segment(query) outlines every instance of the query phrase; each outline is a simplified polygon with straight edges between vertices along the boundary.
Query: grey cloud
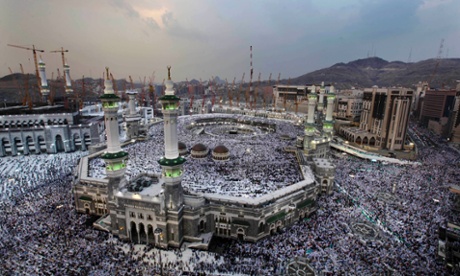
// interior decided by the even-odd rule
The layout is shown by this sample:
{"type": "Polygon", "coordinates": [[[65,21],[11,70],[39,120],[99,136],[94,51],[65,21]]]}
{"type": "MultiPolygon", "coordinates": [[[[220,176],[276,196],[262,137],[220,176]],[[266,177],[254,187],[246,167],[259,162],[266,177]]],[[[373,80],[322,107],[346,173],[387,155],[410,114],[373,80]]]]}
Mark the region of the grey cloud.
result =
{"type": "Polygon", "coordinates": [[[204,40],[207,38],[204,34],[197,30],[187,28],[180,24],[174,17],[173,13],[170,11],[166,12],[162,15],[162,22],[165,27],[166,32],[171,35],[182,38],[190,39],[195,40],[204,40]]]}
{"type": "Polygon", "coordinates": [[[123,0],[111,0],[110,3],[115,7],[122,10],[125,14],[127,16],[131,18],[138,18],[140,17],[139,13],[135,10],[134,9],[127,1],[123,0]]]}
{"type": "Polygon", "coordinates": [[[145,18],[144,20],[147,25],[148,26],[152,29],[154,30],[158,30],[160,28],[158,24],[154,19],[149,17],[150,18],[145,18]]]}

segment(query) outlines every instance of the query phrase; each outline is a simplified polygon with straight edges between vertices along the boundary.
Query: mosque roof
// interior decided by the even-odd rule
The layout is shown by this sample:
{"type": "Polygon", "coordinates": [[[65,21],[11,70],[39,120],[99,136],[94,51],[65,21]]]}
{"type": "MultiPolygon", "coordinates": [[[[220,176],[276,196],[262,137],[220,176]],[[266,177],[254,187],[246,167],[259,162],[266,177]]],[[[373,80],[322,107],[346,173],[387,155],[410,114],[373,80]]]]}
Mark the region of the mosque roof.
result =
{"type": "Polygon", "coordinates": [[[204,144],[200,143],[197,144],[192,147],[192,151],[198,151],[198,152],[202,151],[206,151],[207,149],[207,148],[204,144]]]}
{"type": "Polygon", "coordinates": [[[178,148],[179,150],[183,150],[187,149],[187,148],[186,144],[182,142],[178,142],[178,148]]]}
{"type": "Polygon", "coordinates": [[[229,152],[228,148],[223,145],[220,145],[216,146],[213,150],[214,153],[227,153],[229,152]]]}

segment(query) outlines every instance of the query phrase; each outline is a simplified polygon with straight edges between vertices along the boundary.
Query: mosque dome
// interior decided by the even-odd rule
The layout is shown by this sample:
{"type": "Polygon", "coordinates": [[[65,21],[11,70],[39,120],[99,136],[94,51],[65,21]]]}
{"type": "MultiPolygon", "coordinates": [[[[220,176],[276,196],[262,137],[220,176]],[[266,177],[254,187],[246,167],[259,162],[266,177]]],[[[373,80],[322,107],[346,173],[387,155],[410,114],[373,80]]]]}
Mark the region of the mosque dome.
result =
{"type": "Polygon", "coordinates": [[[228,148],[223,145],[219,145],[215,147],[212,152],[212,158],[215,160],[228,160],[229,156],[230,156],[230,152],[229,152],[228,148]]]}
{"type": "Polygon", "coordinates": [[[187,154],[187,146],[186,144],[182,142],[178,142],[178,146],[179,154],[182,156],[187,154]]]}
{"type": "Polygon", "coordinates": [[[228,148],[223,145],[219,145],[217,146],[213,149],[213,153],[227,153],[229,152],[228,148]]]}
{"type": "Polygon", "coordinates": [[[208,153],[208,148],[203,144],[199,143],[197,144],[196,144],[192,147],[191,152],[192,157],[197,158],[202,158],[206,157],[208,153]]]}

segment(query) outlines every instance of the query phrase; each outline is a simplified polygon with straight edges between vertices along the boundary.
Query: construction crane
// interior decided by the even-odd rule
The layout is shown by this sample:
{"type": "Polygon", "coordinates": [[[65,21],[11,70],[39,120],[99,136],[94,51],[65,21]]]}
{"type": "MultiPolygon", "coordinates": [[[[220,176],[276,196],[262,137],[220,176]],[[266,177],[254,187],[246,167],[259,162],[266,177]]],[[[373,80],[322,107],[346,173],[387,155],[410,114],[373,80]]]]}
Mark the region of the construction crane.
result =
{"type": "Polygon", "coordinates": [[[236,77],[234,77],[231,88],[228,91],[229,104],[230,108],[232,107],[233,95],[233,93],[235,85],[236,77]]]}
{"type": "MultiPolygon", "coordinates": [[[[223,103],[223,95],[225,92],[226,91],[228,91],[228,82],[227,78],[225,79],[226,83],[225,90],[224,92],[223,90],[220,96],[219,106],[222,110],[223,105],[222,107],[223,103]]],[[[227,92],[226,94],[228,95],[227,92]]]]}
{"type": "Polygon", "coordinates": [[[109,75],[111,80],[112,80],[112,83],[115,95],[119,96],[118,95],[118,91],[117,88],[116,81],[113,76],[112,73],[108,73],[111,75],[109,75]]]}
{"type": "Polygon", "coordinates": [[[211,107],[213,111],[215,102],[216,94],[217,89],[214,87],[214,91],[210,90],[213,88],[212,84],[213,86],[213,83],[216,84],[212,81],[214,79],[213,76],[210,82],[209,87],[211,87],[211,89],[209,90],[212,94],[211,107]]]}
{"type": "Polygon", "coordinates": [[[251,109],[255,108],[256,110],[257,108],[257,101],[258,95],[257,90],[259,89],[261,80],[261,73],[259,72],[257,84],[254,90],[254,95],[253,102],[251,104],[251,109]]]}
{"type": "Polygon", "coordinates": [[[83,108],[84,103],[84,99],[86,95],[85,78],[83,74],[82,79],[82,89],[79,101],[79,110],[82,110],[83,108]]]}
{"type": "Polygon", "coordinates": [[[149,103],[151,104],[153,108],[155,108],[156,100],[156,95],[155,90],[153,86],[154,81],[155,77],[155,72],[154,70],[152,74],[149,78],[149,98],[151,102],[149,103]],[[153,100],[153,104],[152,102],[153,100]]]}
{"type": "Polygon", "coordinates": [[[164,82],[165,84],[165,79],[163,79],[162,86],[162,94],[164,97],[165,93],[165,89],[164,82]]]}
{"type": "MultiPolygon", "coordinates": [[[[61,53],[62,63],[64,69],[65,67],[65,57],[64,53],[67,52],[69,52],[69,50],[64,50],[62,46],[61,49],[61,50],[50,51],[50,53],[61,53]]],[[[64,73],[64,83],[66,83],[66,76],[64,73]]]]}
{"type": "Polygon", "coordinates": [[[145,90],[146,84],[146,78],[145,75],[143,81],[140,76],[139,79],[142,86],[141,87],[141,93],[140,95],[142,106],[147,106],[146,99],[146,94],[145,90]]]}
{"type": "MultiPolygon", "coordinates": [[[[276,96],[272,88],[272,98],[273,106],[273,110],[276,111],[276,96]]],[[[281,73],[279,73],[276,86],[279,86],[280,82],[280,79],[281,73]]]]}
{"type": "MultiPolygon", "coordinates": [[[[263,91],[263,100],[264,110],[268,109],[267,108],[267,104],[266,106],[267,101],[266,96],[267,98],[267,91],[263,91]]],[[[268,81],[268,89],[270,89],[270,85],[271,81],[272,73],[270,73],[268,81]]]]}
{"type": "MultiPolygon", "coordinates": [[[[286,107],[287,101],[287,93],[284,93],[283,100],[283,107],[284,111],[287,111],[286,107]]],[[[290,84],[290,78],[288,78],[287,86],[291,85],[290,84]]]]}
{"type": "Polygon", "coordinates": [[[429,89],[431,85],[433,80],[434,80],[435,76],[437,73],[441,60],[441,58],[443,50],[444,43],[444,39],[441,39],[441,41],[440,45],[436,59],[435,66],[431,75],[427,82],[428,84],[429,89]]]}
{"type": "Polygon", "coordinates": [[[36,52],[46,52],[43,50],[36,49],[34,45],[32,45],[32,48],[22,46],[7,44],[9,46],[18,48],[28,50],[32,50],[33,54],[34,61],[36,74],[37,80],[37,84],[40,91],[41,87],[41,81],[39,73],[37,58],[37,56],[36,52]]]}
{"type": "Polygon", "coordinates": [[[50,93],[48,98],[50,105],[54,105],[54,101],[56,93],[56,82],[54,78],[54,72],[51,73],[51,78],[49,83],[50,93]]]}
{"type": "Polygon", "coordinates": [[[204,108],[206,96],[206,92],[205,90],[202,82],[200,78],[200,87],[202,91],[203,95],[202,100],[202,112],[203,114],[205,110],[204,108]]]}
{"type": "Polygon", "coordinates": [[[29,92],[29,74],[24,74],[24,70],[22,64],[20,64],[21,74],[22,72],[23,76],[25,75],[24,82],[24,95],[22,101],[22,105],[24,106],[28,105],[29,109],[32,109],[32,103],[31,98],[29,92]]]}
{"type": "Polygon", "coordinates": [[[156,96],[155,89],[153,85],[153,82],[150,82],[149,85],[149,94],[153,95],[152,96],[153,101],[152,105],[153,111],[155,114],[156,100],[156,96]]]}
{"type": "MultiPolygon", "coordinates": [[[[21,87],[16,76],[12,79],[14,79],[14,83],[18,91],[19,97],[22,98],[23,94],[22,88],[21,87]]],[[[12,76],[14,74],[11,68],[9,66],[8,68],[12,76]]]]}
{"type": "Polygon", "coordinates": [[[190,115],[192,114],[192,110],[193,98],[194,98],[192,88],[191,90],[191,86],[188,80],[188,78],[186,78],[186,84],[188,95],[190,101],[189,106],[189,111],[190,115]]]}
{"type": "Polygon", "coordinates": [[[240,96],[242,89],[244,81],[245,73],[244,71],[242,78],[237,94],[237,107],[240,108],[240,96]]]}

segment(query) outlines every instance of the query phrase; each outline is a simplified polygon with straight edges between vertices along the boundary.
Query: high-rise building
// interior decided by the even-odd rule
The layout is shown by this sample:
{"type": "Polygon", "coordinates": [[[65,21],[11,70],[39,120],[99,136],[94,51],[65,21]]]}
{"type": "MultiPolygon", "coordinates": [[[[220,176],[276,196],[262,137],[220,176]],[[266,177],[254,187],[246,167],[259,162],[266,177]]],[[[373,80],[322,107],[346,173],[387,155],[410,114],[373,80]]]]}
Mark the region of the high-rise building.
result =
{"type": "Polygon", "coordinates": [[[364,89],[363,96],[363,108],[360,119],[359,128],[341,127],[340,132],[346,139],[359,145],[391,150],[404,150],[406,142],[406,135],[409,119],[413,94],[413,90],[399,87],[385,88],[381,88],[375,87],[364,89]]]}
{"type": "Polygon", "coordinates": [[[459,127],[460,121],[459,114],[458,116],[460,101],[460,91],[453,89],[442,89],[438,90],[427,90],[423,99],[422,100],[422,105],[420,115],[420,124],[436,133],[442,137],[451,140],[453,137],[453,132],[459,127]]]}
{"type": "Polygon", "coordinates": [[[337,93],[336,118],[336,120],[347,121],[350,123],[355,123],[353,122],[359,123],[360,117],[362,110],[363,95],[363,91],[358,89],[351,89],[349,90],[343,90],[337,93]]]}

